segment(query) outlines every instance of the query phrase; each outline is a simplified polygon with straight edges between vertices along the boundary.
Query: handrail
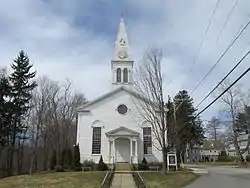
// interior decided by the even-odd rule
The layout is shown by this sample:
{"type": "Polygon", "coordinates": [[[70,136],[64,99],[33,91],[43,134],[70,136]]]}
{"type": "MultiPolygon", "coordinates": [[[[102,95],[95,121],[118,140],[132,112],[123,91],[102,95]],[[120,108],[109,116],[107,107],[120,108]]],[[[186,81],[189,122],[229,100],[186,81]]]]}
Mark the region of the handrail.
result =
{"type": "Polygon", "coordinates": [[[107,172],[105,175],[105,176],[102,182],[101,186],[102,188],[105,183],[108,176],[110,172],[107,172]]]}
{"type": "Polygon", "coordinates": [[[132,172],[132,175],[135,183],[137,187],[138,188],[147,188],[147,186],[140,174],[137,172],[132,172]]]}
{"type": "Polygon", "coordinates": [[[113,166],[111,170],[107,172],[102,182],[101,187],[102,188],[110,188],[113,180],[115,168],[115,165],[113,161],[113,166]]]}

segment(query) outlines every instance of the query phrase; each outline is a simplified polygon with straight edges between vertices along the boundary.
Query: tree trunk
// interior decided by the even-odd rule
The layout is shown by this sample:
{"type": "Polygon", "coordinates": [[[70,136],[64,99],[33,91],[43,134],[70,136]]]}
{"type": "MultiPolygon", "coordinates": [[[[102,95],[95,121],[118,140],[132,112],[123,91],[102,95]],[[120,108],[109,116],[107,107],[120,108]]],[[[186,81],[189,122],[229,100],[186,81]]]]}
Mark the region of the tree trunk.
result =
{"type": "Polygon", "coordinates": [[[166,168],[168,164],[167,163],[166,155],[167,151],[165,145],[162,149],[162,160],[163,158],[162,170],[165,175],[166,172],[166,168]]]}

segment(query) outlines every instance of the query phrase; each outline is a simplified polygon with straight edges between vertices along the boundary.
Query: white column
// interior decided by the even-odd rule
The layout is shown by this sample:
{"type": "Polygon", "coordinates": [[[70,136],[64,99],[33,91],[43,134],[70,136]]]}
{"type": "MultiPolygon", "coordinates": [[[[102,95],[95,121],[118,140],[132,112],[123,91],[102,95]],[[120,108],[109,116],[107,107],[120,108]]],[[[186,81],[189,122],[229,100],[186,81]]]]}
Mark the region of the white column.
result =
{"type": "Polygon", "coordinates": [[[138,143],[136,138],[135,143],[135,155],[137,158],[138,153],[137,152],[138,143]]]}
{"type": "MultiPolygon", "coordinates": [[[[115,157],[116,159],[115,155],[116,157],[115,146],[115,140],[113,140],[112,144],[113,142],[113,150],[112,148],[113,152],[112,151],[113,155],[111,156],[113,156],[112,160],[114,160],[115,163],[115,157]]],[[[114,161],[112,161],[112,162],[113,162],[114,161]]]]}
{"type": "Polygon", "coordinates": [[[134,163],[131,161],[132,157],[132,153],[133,149],[132,151],[133,147],[133,141],[134,140],[130,139],[130,163],[134,163]]]}
{"type": "Polygon", "coordinates": [[[108,154],[109,159],[109,163],[111,163],[111,141],[109,139],[109,156],[108,154]]]}

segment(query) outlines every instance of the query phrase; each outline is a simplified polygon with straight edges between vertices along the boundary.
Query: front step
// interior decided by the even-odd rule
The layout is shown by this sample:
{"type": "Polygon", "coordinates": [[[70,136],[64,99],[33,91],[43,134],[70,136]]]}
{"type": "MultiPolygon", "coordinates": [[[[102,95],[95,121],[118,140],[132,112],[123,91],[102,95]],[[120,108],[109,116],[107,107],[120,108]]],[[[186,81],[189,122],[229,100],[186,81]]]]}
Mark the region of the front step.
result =
{"type": "Polygon", "coordinates": [[[116,163],[116,171],[123,171],[124,172],[131,171],[131,165],[128,163],[116,163]]]}

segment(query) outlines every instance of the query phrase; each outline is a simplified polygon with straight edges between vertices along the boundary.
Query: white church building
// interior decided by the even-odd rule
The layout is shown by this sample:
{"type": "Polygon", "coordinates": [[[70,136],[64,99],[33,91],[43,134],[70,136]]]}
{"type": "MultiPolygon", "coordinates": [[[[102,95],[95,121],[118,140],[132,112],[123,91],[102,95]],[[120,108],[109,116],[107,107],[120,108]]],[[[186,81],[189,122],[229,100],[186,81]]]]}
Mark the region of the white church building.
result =
{"type": "MultiPolygon", "coordinates": [[[[138,107],[138,98],[135,93],[133,87],[133,66],[134,62],[131,53],[124,22],[121,18],[117,38],[115,42],[115,52],[111,64],[112,83],[110,92],[77,108],[78,115],[77,138],[77,142],[80,148],[81,163],[85,160],[92,160],[97,163],[102,155],[105,163],[109,164],[126,162],[136,164],[142,161],[144,156],[148,162],[162,162],[162,154],[154,145],[159,145],[153,134],[150,124],[143,117],[142,112],[138,107]]],[[[111,66],[108,63],[107,66],[111,66]]]]}

